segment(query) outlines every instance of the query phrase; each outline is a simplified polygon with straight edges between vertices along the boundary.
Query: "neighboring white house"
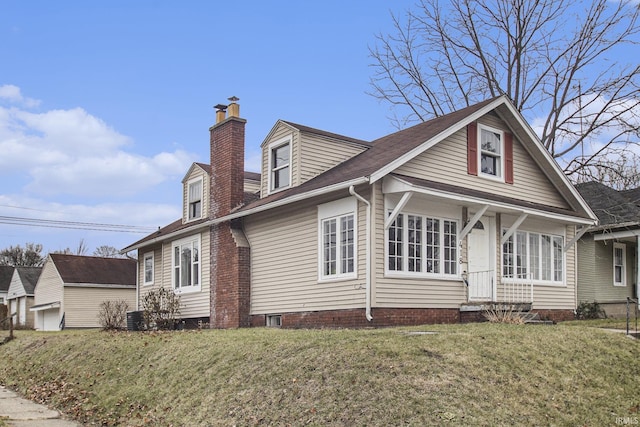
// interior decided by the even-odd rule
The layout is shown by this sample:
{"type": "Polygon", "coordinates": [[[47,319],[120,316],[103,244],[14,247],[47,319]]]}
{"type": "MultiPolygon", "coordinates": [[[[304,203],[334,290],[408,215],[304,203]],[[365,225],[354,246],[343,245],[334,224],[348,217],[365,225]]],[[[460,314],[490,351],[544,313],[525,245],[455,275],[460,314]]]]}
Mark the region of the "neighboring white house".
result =
{"type": "Polygon", "coordinates": [[[24,327],[34,327],[33,315],[29,310],[33,304],[34,298],[34,288],[42,271],[42,267],[15,267],[12,277],[8,292],[8,297],[9,313],[15,314],[14,323],[24,327]]]}

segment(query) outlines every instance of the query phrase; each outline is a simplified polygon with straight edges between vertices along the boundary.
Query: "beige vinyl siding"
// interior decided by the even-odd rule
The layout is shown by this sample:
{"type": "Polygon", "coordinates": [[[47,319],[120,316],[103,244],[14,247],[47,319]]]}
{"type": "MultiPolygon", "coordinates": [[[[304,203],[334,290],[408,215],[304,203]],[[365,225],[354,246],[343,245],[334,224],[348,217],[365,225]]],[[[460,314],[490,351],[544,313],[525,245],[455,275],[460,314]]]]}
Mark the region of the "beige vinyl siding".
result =
{"type": "MultiPolygon", "coordinates": [[[[261,314],[357,308],[363,308],[365,304],[365,218],[366,212],[362,203],[358,203],[357,233],[358,251],[357,264],[358,278],[350,280],[326,281],[318,281],[318,214],[317,205],[330,200],[326,199],[311,201],[251,216],[245,220],[245,233],[250,243],[252,260],[251,271],[252,282],[251,295],[251,314],[261,314]]],[[[344,198],[348,194],[342,194],[337,198],[344,198]]]]}
{"type": "Polygon", "coordinates": [[[209,176],[203,169],[196,165],[191,168],[189,175],[183,180],[183,222],[189,222],[188,209],[189,204],[188,199],[188,192],[189,182],[198,179],[202,179],[202,186],[203,190],[201,206],[202,218],[207,217],[208,213],[210,189],[210,181],[209,176]]]}
{"type": "Polygon", "coordinates": [[[299,146],[300,134],[298,131],[283,123],[278,123],[278,125],[273,129],[268,138],[262,145],[262,161],[261,184],[261,197],[266,197],[269,193],[269,182],[270,178],[269,167],[269,144],[285,138],[290,138],[291,149],[292,148],[290,161],[291,175],[291,186],[296,186],[300,184],[299,159],[299,146]]]}
{"type": "Polygon", "coordinates": [[[53,262],[47,261],[44,266],[35,289],[34,298],[34,305],[46,304],[47,303],[60,302],[62,305],[63,299],[63,283],[53,262]]]}
{"type": "MultiPolygon", "coordinates": [[[[209,317],[210,299],[210,236],[208,230],[200,233],[195,233],[200,235],[201,290],[197,292],[181,294],[180,297],[181,309],[180,313],[182,318],[186,318],[209,317]]],[[[138,307],[141,311],[142,307],[142,298],[150,291],[163,287],[167,289],[173,289],[172,282],[172,242],[165,242],[161,245],[157,245],[153,247],[154,257],[154,285],[143,285],[144,277],[144,254],[152,250],[149,248],[139,249],[138,276],[140,305],[138,307]]],[[[194,236],[195,235],[184,236],[175,240],[194,236]]]]}
{"type": "MultiPolygon", "coordinates": [[[[465,128],[451,136],[395,170],[396,173],[459,186],[556,207],[565,208],[570,207],[541,169],[526,151],[519,140],[514,135],[513,146],[514,174],[514,184],[508,184],[487,178],[467,174],[467,133],[465,128]]],[[[506,125],[493,115],[487,115],[481,118],[478,122],[492,127],[508,131],[506,125]]]]}
{"type": "MultiPolygon", "coordinates": [[[[374,238],[375,246],[375,285],[372,290],[373,296],[373,307],[398,308],[456,308],[466,301],[466,290],[461,279],[436,279],[420,277],[412,278],[386,277],[385,273],[386,257],[384,220],[386,216],[383,196],[381,190],[381,185],[375,184],[375,234],[374,238]]],[[[417,200],[412,199],[402,212],[410,212],[419,210],[419,205],[427,205],[423,199],[417,200]]],[[[450,214],[446,217],[461,220],[462,209],[449,206],[450,214]]]]}
{"type": "Polygon", "coordinates": [[[105,301],[126,300],[132,310],[135,305],[135,288],[125,289],[118,289],[100,288],[76,286],[65,286],[64,290],[65,310],[65,328],[97,328],[101,326],[99,320],[100,305],[105,301]]]}
{"type": "Polygon", "coordinates": [[[255,193],[260,191],[261,189],[260,181],[257,181],[245,179],[244,182],[244,192],[255,193]]]}
{"type": "Polygon", "coordinates": [[[365,148],[352,143],[349,143],[318,135],[306,133],[301,133],[301,144],[300,151],[301,155],[300,164],[300,176],[299,185],[318,175],[330,169],[340,163],[362,152],[365,148]]]}

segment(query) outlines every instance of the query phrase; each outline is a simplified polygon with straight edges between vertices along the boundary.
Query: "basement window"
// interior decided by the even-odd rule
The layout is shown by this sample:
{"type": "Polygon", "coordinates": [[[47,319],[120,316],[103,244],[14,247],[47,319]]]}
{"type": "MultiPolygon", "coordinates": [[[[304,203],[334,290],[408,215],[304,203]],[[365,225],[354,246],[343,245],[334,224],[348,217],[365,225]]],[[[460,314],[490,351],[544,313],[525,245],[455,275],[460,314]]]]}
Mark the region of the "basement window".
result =
{"type": "Polygon", "coordinates": [[[281,315],[267,315],[266,318],[266,326],[269,327],[273,327],[278,328],[282,326],[282,320],[281,315]]]}

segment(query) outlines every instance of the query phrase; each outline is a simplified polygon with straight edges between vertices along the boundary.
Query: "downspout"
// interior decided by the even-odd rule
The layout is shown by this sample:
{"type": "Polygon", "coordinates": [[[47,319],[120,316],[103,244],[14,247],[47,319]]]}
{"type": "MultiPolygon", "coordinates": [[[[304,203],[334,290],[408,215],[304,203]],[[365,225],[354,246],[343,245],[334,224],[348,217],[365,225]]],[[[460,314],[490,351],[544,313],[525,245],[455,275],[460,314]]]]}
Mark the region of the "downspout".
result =
{"type": "Polygon", "coordinates": [[[360,195],[356,193],[353,184],[349,188],[349,193],[360,201],[367,205],[366,214],[366,255],[365,253],[366,261],[365,288],[365,294],[366,318],[369,322],[373,320],[371,313],[371,264],[370,257],[371,235],[370,223],[371,221],[371,203],[360,195]]]}

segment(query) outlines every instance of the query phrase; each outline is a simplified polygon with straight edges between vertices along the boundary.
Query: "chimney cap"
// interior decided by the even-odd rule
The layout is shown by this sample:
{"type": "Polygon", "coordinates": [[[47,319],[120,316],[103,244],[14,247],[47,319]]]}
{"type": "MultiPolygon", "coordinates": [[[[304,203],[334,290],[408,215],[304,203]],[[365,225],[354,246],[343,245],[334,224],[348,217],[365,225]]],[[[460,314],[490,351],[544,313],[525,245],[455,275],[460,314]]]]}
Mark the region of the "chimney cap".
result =
{"type": "Polygon", "coordinates": [[[219,104],[218,104],[213,107],[214,108],[219,111],[225,111],[228,107],[227,105],[219,104]]]}
{"type": "Polygon", "coordinates": [[[239,102],[239,98],[235,96],[233,96],[227,99],[233,103],[237,102],[238,100],[239,102]]]}

